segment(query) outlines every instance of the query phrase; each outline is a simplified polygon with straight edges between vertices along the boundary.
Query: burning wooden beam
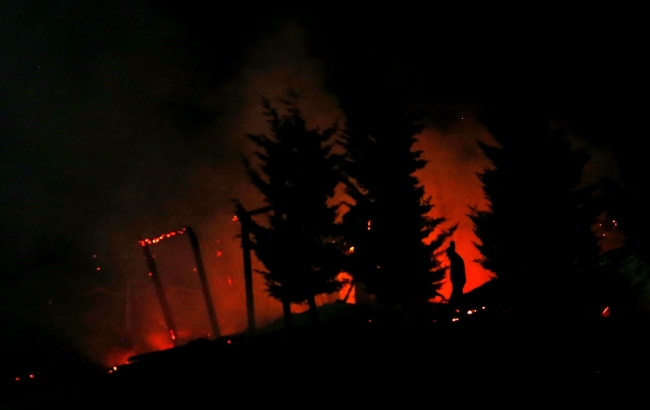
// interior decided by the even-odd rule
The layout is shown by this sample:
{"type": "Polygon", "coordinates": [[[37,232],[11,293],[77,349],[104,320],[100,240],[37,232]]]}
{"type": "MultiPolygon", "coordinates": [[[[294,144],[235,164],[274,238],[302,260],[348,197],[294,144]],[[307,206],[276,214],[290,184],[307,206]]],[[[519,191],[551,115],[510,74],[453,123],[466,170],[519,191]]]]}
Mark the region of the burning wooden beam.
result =
{"type": "Polygon", "coordinates": [[[200,251],[198,239],[191,228],[187,226],[186,231],[188,233],[195,258],[197,268],[209,318],[210,323],[214,337],[217,338],[221,336],[213,301],[211,295],[202,257],[200,251]]]}
{"type": "Polygon", "coordinates": [[[176,328],[166,296],[159,277],[156,265],[147,243],[143,241],[140,241],[149,271],[149,275],[152,279],[155,289],[157,297],[159,301],[168,330],[172,341],[175,346],[177,345],[176,328]]]}

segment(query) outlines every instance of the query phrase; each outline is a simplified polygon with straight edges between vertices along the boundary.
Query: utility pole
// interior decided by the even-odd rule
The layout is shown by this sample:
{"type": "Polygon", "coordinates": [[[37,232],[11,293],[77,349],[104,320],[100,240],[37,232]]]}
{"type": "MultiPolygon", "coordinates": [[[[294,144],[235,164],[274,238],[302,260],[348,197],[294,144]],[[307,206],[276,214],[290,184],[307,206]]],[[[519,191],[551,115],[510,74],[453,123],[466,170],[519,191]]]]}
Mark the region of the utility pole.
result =
{"type": "Polygon", "coordinates": [[[249,211],[246,210],[241,203],[236,203],[236,217],[241,225],[241,244],[243,251],[244,273],[246,300],[248,327],[248,332],[254,332],[256,328],[254,307],[253,286],[252,266],[251,259],[251,248],[250,233],[251,217],[260,214],[270,211],[273,207],[269,206],[249,211]]]}

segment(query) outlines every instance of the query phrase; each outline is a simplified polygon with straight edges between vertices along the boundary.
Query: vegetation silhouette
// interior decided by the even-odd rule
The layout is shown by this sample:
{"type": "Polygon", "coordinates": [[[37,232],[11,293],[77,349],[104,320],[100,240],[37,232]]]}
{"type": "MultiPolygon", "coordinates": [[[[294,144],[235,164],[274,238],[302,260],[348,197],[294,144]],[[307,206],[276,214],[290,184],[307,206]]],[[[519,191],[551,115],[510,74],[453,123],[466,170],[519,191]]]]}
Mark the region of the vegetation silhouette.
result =
{"type": "Polygon", "coordinates": [[[649,201],[647,195],[641,194],[647,185],[647,181],[640,182],[632,178],[625,178],[622,183],[609,179],[601,181],[603,187],[605,207],[609,221],[615,221],[615,228],[621,231],[625,237],[625,245],[630,251],[634,253],[646,263],[650,263],[650,256],[647,250],[650,249],[650,235],[647,234],[650,230],[650,223],[645,216],[649,201]]]}
{"type": "Polygon", "coordinates": [[[341,242],[335,223],[337,207],[327,205],[326,200],[334,195],[334,190],[340,179],[337,169],[339,157],[332,153],[332,141],[337,128],[332,126],[324,130],[308,129],[296,105],[297,95],[290,93],[288,99],[282,100],[287,113],[282,115],[264,98],[263,105],[272,135],[251,135],[247,137],[261,149],[256,154],[258,161],[257,168],[246,159],[245,165],[252,184],[264,195],[264,200],[272,210],[267,215],[267,224],[251,221],[250,228],[253,238],[252,248],[266,269],[258,272],[264,277],[268,293],[283,303],[283,312],[286,326],[291,327],[291,303],[308,303],[314,324],[319,322],[315,299],[316,294],[337,292],[343,284],[337,277],[341,270],[342,261],[341,242]]]}
{"type": "Polygon", "coordinates": [[[347,128],[343,138],[343,145],[346,151],[342,168],[346,178],[346,192],[355,201],[343,218],[347,245],[355,249],[349,256],[347,268],[356,283],[361,282],[369,293],[375,296],[378,303],[386,305],[412,306],[423,305],[437,295],[446,270],[439,261],[440,248],[455,230],[456,226],[443,230],[444,217],[435,218],[430,215],[433,205],[414,173],[425,167],[426,161],[421,158],[421,151],[413,151],[413,145],[423,128],[419,121],[424,113],[409,109],[403,98],[389,94],[375,101],[369,99],[357,100],[343,96],[341,100],[347,120],[347,128]]]}
{"type": "Polygon", "coordinates": [[[580,310],[588,306],[589,296],[587,291],[592,280],[599,250],[598,240],[591,229],[601,211],[599,203],[594,199],[595,186],[581,186],[582,170],[590,157],[585,149],[573,149],[564,132],[550,127],[548,119],[532,110],[496,107],[483,111],[483,120],[499,146],[477,142],[493,166],[478,173],[488,205],[486,210],[471,208],[470,217],[474,224],[474,231],[480,241],[476,246],[482,255],[480,262],[483,267],[495,273],[503,288],[509,306],[542,311],[567,308],[580,310]]]}

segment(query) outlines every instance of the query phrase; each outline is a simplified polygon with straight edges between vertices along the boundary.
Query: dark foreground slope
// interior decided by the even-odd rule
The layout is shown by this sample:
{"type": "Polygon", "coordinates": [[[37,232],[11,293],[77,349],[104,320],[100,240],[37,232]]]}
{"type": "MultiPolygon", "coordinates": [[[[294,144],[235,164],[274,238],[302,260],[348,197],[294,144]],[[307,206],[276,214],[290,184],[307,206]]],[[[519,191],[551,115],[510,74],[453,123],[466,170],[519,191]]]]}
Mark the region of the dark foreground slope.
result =
{"type": "Polygon", "coordinates": [[[140,356],[132,363],[110,373],[94,374],[58,389],[51,386],[14,393],[14,408],[42,408],[46,405],[62,405],[68,408],[110,408],[140,406],[167,408],[272,406],[276,407],[362,405],[379,405],[389,402],[426,406],[451,400],[459,404],[472,400],[501,403],[533,403],[540,400],[564,400],[568,397],[584,402],[597,402],[605,396],[617,395],[625,385],[625,398],[638,390],[634,387],[647,380],[649,359],[645,353],[649,340],[642,322],[631,323],[599,318],[533,318],[480,310],[472,314],[405,315],[388,312],[361,313],[317,326],[304,326],[290,331],[279,331],[255,336],[241,335],[215,341],[199,340],[182,347],[140,356]]]}

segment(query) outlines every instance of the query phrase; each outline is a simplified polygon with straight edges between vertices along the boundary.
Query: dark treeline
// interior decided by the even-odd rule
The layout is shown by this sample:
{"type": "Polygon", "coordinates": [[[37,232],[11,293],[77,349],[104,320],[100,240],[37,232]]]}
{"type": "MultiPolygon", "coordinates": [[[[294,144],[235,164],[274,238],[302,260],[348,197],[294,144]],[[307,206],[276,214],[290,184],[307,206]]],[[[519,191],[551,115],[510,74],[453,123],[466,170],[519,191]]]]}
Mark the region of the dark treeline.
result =
{"type": "Polygon", "coordinates": [[[593,231],[596,219],[603,211],[601,202],[595,197],[596,186],[581,186],[584,167],[590,157],[585,149],[572,149],[564,130],[552,127],[547,118],[532,107],[503,107],[499,109],[483,110],[483,121],[494,136],[499,146],[493,146],[478,142],[482,150],[492,165],[478,174],[489,208],[482,211],[473,207],[470,214],[480,243],[476,245],[483,256],[480,262],[482,266],[496,274],[504,292],[505,303],[530,310],[547,311],[570,309],[587,310],[593,307],[590,293],[593,289],[599,250],[598,240],[593,231]]]}
{"type": "Polygon", "coordinates": [[[254,251],[267,270],[259,272],[264,276],[269,294],[283,303],[286,323],[290,325],[290,303],[308,303],[314,322],[318,322],[314,297],[319,294],[338,291],[344,283],[336,277],[344,270],[351,275],[355,284],[360,285],[382,305],[411,308],[424,305],[437,294],[445,275],[445,269],[438,256],[445,241],[457,227],[444,227],[445,217],[431,218],[429,214],[433,207],[414,173],[426,163],[412,147],[422,127],[418,123],[418,114],[407,111],[386,113],[387,123],[374,127],[367,121],[348,121],[345,129],[339,130],[335,125],[325,130],[308,130],[294,102],[285,100],[287,114],[280,114],[268,101],[264,101],[271,135],[249,137],[259,148],[257,155],[258,164],[246,163],[252,183],[264,196],[266,202],[271,208],[265,223],[253,223],[254,251]],[[348,197],[353,202],[342,201],[330,207],[327,203],[339,183],[344,185],[348,197]],[[337,209],[347,207],[342,223],[335,224],[337,209]],[[331,152],[334,144],[339,144],[345,153],[339,156],[331,152]]]}
{"type": "MultiPolygon", "coordinates": [[[[424,114],[409,107],[396,91],[388,103],[340,99],[347,119],[344,128],[336,124],[324,130],[308,130],[293,96],[281,102],[287,114],[280,113],[270,101],[264,101],[271,134],[249,137],[258,147],[257,162],[246,162],[251,182],[262,193],[271,210],[265,221],[253,224],[254,250],[265,267],[263,274],[269,294],[283,303],[286,323],[290,326],[290,303],[309,304],[313,323],[319,322],[314,296],[337,291],[345,284],[337,274],[348,271],[362,298],[367,295],[381,306],[399,306],[409,310],[427,305],[436,295],[448,272],[441,256],[457,225],[446,223],[444,216],[431,218],[432,204],[414,173],[427,164],[413,148],[424,114]],[[338,183],[344,186],[347,197],[331,201],[338,183]],[[337,211],[343,214],[342,222],[336,223],[337,211]],[[337,144],[342,155],[332,153],[337,144]]],[[[510,309],[532,312],[599,312],[615,299],[606,291],[611,278],[598,267],[603,255],[594,228],[607,209],[601,186],[583,184],[583,171],[590,157],[586,149],[573,149],[565,131],[540,110],[491,105],[482,110],[482,119],[499,145],[476,142],[492,164],[477,175],[489,204],[486,210],[471,207],[469,215],[479,242],[475,244],[483,257],[476,261],[496,276],[499,303],[510,309]]],[[[460,288],[453,290],[458,303],[465,281],[463,270],[460,288]]]]}

